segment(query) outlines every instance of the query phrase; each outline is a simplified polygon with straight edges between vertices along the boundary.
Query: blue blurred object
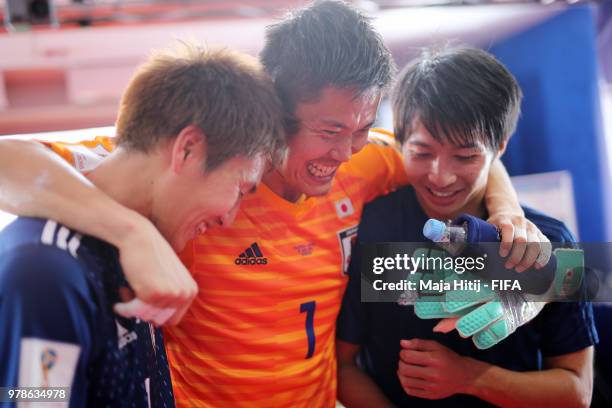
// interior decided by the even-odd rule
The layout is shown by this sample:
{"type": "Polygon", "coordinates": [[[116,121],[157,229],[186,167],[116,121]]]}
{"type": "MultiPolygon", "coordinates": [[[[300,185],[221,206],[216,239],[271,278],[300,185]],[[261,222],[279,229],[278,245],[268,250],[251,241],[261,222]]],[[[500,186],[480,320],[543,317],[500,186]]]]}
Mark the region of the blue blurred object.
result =
{"type": "Polygon", "coordinates": [[[600,105],[597,45],[597,7],[592,4],[571,7],[555,17],[524,32],[501,41],[491,47],[489,51],[496,55],[514,74],[521,86],[524,94],[521,120],[503,159],[510,174],[517,175],[569,169],[573,177],[580,241],[607,241],[604,211],[604,167],[605,159],[604,138],[600,105]]]}

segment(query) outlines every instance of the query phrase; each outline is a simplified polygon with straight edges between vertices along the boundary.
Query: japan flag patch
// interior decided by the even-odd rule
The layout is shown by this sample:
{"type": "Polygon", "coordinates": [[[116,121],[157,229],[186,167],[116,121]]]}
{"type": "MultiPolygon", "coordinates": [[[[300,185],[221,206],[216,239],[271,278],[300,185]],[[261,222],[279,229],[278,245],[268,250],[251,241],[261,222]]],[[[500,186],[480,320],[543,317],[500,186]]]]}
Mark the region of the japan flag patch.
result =
{"type": "Polygon", "coordinates": [[[349,198],[347,196],[346,198],[339,200],[335,202],[335,206],[337,214],[340,219],[354,214],[354,209],[352,204],[349,198]]]}

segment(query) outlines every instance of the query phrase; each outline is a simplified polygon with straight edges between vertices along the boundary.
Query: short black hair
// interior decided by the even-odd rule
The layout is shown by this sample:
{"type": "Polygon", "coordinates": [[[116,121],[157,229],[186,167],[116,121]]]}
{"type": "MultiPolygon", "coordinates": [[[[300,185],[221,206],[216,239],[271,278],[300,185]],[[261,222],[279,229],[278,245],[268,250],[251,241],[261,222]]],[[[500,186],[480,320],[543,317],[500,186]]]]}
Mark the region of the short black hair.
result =
{"type": "Polygon", "coordinates": [[[389,85],[395,72],[395,66],[390,53],[379,34],[374,29],[369,18],[342,1],[318,1],[291,14],[278,23],[267,27],[265,47],[259,55],[266,71],[272,78],[282,103],[286,119],[287,133],[291,135],[298,131],[299,123],[293,114],[298,103],[315,100],[324,87],[354,88],[358,94],[374,87],[383,92],[389,85]]]}
{"type": "Polygon", "coordinates": [[[515,131],[520,111],[522,92],[515,78],[495,57],[481,49],[466,46],[448,47],[424,49],[419,58],[409,64],[402,70],[392,93],[392,107],[394,119],[394,128],[397,140],[402,144],[413,130],[414,119],[418,119],[438,142],[448,141],[457,145],[470,144],[479,141],[496,151],[505,140],[515,131]]]}

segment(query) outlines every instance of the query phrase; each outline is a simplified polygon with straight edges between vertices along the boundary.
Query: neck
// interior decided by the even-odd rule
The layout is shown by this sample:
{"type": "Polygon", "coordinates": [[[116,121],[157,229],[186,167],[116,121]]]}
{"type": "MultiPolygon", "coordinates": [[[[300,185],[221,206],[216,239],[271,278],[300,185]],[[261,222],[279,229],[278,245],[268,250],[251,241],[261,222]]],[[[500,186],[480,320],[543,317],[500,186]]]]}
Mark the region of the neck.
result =
{"type": "Polygon", "coordinates": [[[151,155],[138,152],[127,152],[119,147],[87,176],[97,187],[120,204],[137,212],[150,219],[152,208],[152,201],[155,182],[158,171],[158,166],[152,165],[151,155]]]}
{"type": "Polygon", "coordinates": [[[289,202],[296,203],[303,195],[302,191],[297,191],[289,186],[285,179],[280,172],[274,169],[274,170],[267,172],[263,177],[262,182],[272,191],[276,194],[289,202]]]}

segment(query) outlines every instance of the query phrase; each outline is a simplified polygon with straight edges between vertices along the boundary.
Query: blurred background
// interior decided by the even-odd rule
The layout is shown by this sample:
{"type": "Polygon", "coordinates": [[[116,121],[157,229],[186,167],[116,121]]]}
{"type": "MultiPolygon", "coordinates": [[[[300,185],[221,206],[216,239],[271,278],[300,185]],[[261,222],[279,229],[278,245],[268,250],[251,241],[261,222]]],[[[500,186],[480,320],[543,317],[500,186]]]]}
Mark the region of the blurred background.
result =
{"type": "MultiPolygon", "coordinates": [[[[563,220],[582,241],[612,241],[612,202],[606,198],[611,196],[612,156],[612,1],[586,1],[426,0],[360,0],[351,2],[371,15],[401,68],[426,45],[461,42],[479,46],[495,54],[515,74],[525,93],[522,118],[504,159],[511,176],[539,175],[514,179],[522,200],[563,220]]],[[[135,68],[153,49],[171,46],[177,39],[203,41],[211,45],[226,45],[256,55],[262,46],[265,27],[291,9],[306,4],[304,0],[199,0],[169,1],[155,0],[4,0],[0,5],[0,18],[4,24],[0,32],[0,135],[52,132],[41,137],[80,139],[92,134],[112,134],[113,129],[87,130],[96,127],[113,125],[120,95],[135,68]],[[65,130],[79,130],[63,135],[56,132],[65,130]]],[[[391,129],[391,120],[387,104],[382,105],[378,124],[391,129]]]]}

